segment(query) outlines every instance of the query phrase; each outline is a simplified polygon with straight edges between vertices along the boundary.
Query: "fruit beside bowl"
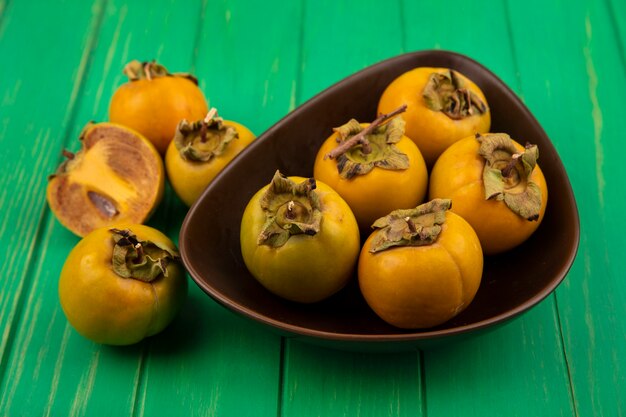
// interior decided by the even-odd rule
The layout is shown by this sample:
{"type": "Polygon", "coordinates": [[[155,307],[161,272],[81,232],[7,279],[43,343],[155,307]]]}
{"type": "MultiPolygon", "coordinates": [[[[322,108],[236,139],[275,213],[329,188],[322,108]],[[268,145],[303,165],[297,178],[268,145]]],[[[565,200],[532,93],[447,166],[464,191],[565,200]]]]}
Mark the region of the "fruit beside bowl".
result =
{"type": "Polygon", "coordinates": [[[229,309],[271,327],[284,335],[335,347],[363,350],[398,350],[428,347],[496,327],[530,309],[551,293],[565,277],[575,258],[579,239],[579,223],[575,199],[565,170],[554,147],[532,114],[509,88],[485,67],[465,56],[445,51],[424,51],[402,55],[369,67],[331,87],[302,105],[259,137],[217,176],[192,207],[183,224],[179,241],[182,259],[195,282],[210,296],[229,309]],[[322,302],[304,305],[279,298],[263,288],[252,276],[244,264],[240,249],[240,224],[246,205],[256,191],[268,183],[277,169],[289,176],[311,177],[317,152],[334,127],[340,126],[350,119],[374,121],[380,96],[391,81],[407,71],[420,66],[450,68],[464,74],[478,85],[489,102],[493,132],[505,132],[512,137],[535,144],[541,149],[540,164],[550,190],[550,201],[541,224],[529,239],[514,249],[495,256],[485,257],[482,281],[474,300],[465,310],[451,320],[428,329],[414,330],[397,328],[383,321],[368,306],[359,290],[356,274],[343,290],[322,302]]]}

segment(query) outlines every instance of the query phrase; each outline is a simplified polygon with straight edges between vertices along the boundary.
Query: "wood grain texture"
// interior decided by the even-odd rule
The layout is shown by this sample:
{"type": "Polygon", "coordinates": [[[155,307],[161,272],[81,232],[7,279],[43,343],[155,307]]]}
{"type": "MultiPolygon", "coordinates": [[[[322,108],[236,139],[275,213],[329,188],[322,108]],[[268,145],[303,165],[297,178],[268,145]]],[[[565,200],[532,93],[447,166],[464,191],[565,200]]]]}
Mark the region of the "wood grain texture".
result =
{"type": "Polygon", "coordinates": [[[626,2],[618,0],[606,0],[607,15],[603,16],[609,21],[614,30],[613,37],[619,48],[621,61],[621,65],[626,72],[626,2]]]}
{"type": "Polygon", "coordinates": [[[451,50],[468,56],[484,65],[513,90],[520,94],[514,46],[511,42],[510,29],[504,1],[492,2],[488,5],[461,1],[450,1],[443,10],[441,2],[415,2],[404,0],[403,5],[404,12],[403,16],[406,29],[405,48],[407,52],[416,50],[433,49],[451,50]],[[434,18],[447,10],[453,11],[455,16],[461,17],[468,24],[461,23],[457,26],[443,24],[441,20],[434,18]]]}
{"type": "Polygon", "coordinates": [[[372,0],[364,1],[348,1],[336,2],[325,0],[307,2],[304,14],[304,28],[301,49],[302,58],[296,96],[297,104],[301,104],[319,92],[346,77],[372,64],[404,52],[404,30],[400,3],[396,1],[390,2],[381,10],[380,3],[372,0]],[[372,18],[380,13],[382,17],[373,23],[372,18]]]}
{"type": "MultiPolygon", "coordinates": [[[[64,17],[76,22],[72,27],[61,23],[60,10],[50,4],[35,9],[24,3],[11,4],[2,15],[2,32],[0,40],[0,56],[11,57],[11,65],[3,65],[0,74],[0,140],[3,148],[1,156],[4,173],[0,178],[0,206],[4,209],[0,223],[0,248],[2,255],[0,290],[0,366],[3,387],[11,387],[11,391],[2,390],[0,409],[8,409],[13,399],[9,394],[16,389],[15,375],[23,375],[26,370],[21,347],[34,337],[33,322],[22,320],[32,312],[39,313],[29,317],[38,321],[47,328],[53,324],[38,293],[33,293],[32,288],[38,285],[39,276],[50,271],[36,264],[36,259],[49,248],[37,245],[46,228],[45,199],[46,176],[53,172],[60,159],[60,150],[73,116],[84,73],[88,67],[89,55],[99,26],[102,9],[100,1],[91,5],[69,4],[64,17]],[[42,73],[42,68],[54,68],[55,78],[52,82],[42,73]],[[65,49],[64,59],[60,60],[56,51],[65,49]],[[24,47],[23,40],[33,36],[28,48],[24,47]],[[16,340],[19,332],[26,340],[22,342],[16,340]]],[[[18,401],[17,407],[28,407],[30,399],[43,395],[34,388],[25,398],[18,401]]],[[[64,241],[75,242],[75,237],[61,237],[64,241]]],[[[38,360],[36,356],[27,358],[36,366],[38,360]]],[[[42,347],[41,343],[31,346],[36,351],[42,347]]]]}
{"type": "Polygon", "coordinates": [[[300,45],[299,38],[302,25],[301,17],[302,11],[301,2],[226,2],[208,3],[206,10],[206,21],[199,46],[197,63],[195,67],[211,105],[216,107],[224,118],[241,122],[258,136],[287,113],[293,105],[294,82],[297,71],[300,45]]]}
{"type": "Polygon", "coordinates": [[[511,14],[515,37],[525,48],[518,48],[522,84],[528,104],[535,112],[563,158],[577,198],[581,224],[581,243],[577,259],[566,281],[557,291],[559,311],[564,330],[565,351],[569,362],[577,415],[617,416],[626,414],[626,401],[623,388],[626,377],[624,362],[626,355],[626,325],[622,319],[626,308],[626,284],[623,279],[623,256],[625,245],[621,235],[626,225],[622,213],[625,208],[626,196],[621,182],[625,173],[620,153],[623,129],[619,104],[626,91],[623,64],[608,11],[602,2],[575,3],[564,9],[555,4],[543,5],[538,12],[539,2],[530,2],[522,6],[513,4],[511,14]],[[523,31],[516,28],[520,23],[517,17],[522,11],[535,22],[536,31],[523,31]]]}
{"type": "MultiPolygon", "coordinates": [[[[280,352],[280,338],[256,328],[220,308],[191,283],[188,301],[177,319],[164,333],[129,348],[114,348],[96,345],[82,338],[69,327],[58,304],[56,284],[63,261],[77,239],[62,228],[52,216],[46,215],[45,233],[40,236],[33,255],[33,284],[24,303],[22,320],[29,324],[17,329],[13,343],[14,353],[8,360],[3,396],[2,409],[11,413],[26,409],[51,415],[92,415],[105,407],[116,415],[132,415],[175,414],[182,409],[194,411],[195,415],[214,415],[226,411],[226,416],[239,405],[239,390],[234,387],[253,382],[259,386],[256,408],[250,410],[257,415],[274,415],[277,407],[280,352]],[[246,370],[255,377],[243,380],[239,377],[246,370]],[[250,345],[255,345],[255,355],[245,354],[250,345]],[[167,360],[174,352],[179,359],[172,361],[167,360]],[[43,319],[53,313],[52,321],[43,319]]],[[[78,109],[72,116],[76,123],[69,123],[68,148],[77,149],[77,135],[88,120],[106,120],[109,97],[124,80],[120,69],[131,59],[159,59],[172,71],[188,71],[195,62],[194,45],[197,40],[204,4],[192,1],[148,10],[143,2],[110,2],[101,11],[102,19],[94,48],[88,48],[92,69],[85,79],[82,91],[74,93],[78,109]]],[[[149,223],[176,240],[186,209],[169,188],[167,196],[149,223]]],[[[29,178],[45,177],[38,168],[29,178]]],[[[60,139],[56,145],[59,150],[63,144],[60,139]]]]}
{"type": "MultiPolygon", "coordinates": [[[[145,349],[143,345],[126,348],[110,348],[96,345],[80,337],[69,326],[59,306],[57,292],[58,277],[65,258],[78,239],[60,226],[44,205],[40,203],[39,208],[45,210],[43,219],[45,229],[38,237],[31,263],[33,272],[28,297],[23,303],[20,323],[25,323],[16,332],[3,383],[2,409],[10,415],[27,411],[47,415],[91,415],[104,407],[116,415],[131,415],[135,406],[145,349]]],[[[91,117],[84,119],[85,108],[92,109],[92,104],[85,101],[83,92],[94,82],[98,83],[104,75],[92,56],[98,49],[96,40],[105,45],[108,37],[102,35],[101,30],[106,31],[107,16],[117,15],[115,4],[109,3],[108,7],[85,7],[85,16],[73,16],[71,21],[88,21],[89,13],[97,13],[91,28],[86,31],[91,41],[86,45],[73,45],[61,38],[58,45],[50,45],[51,34],[58,36],[59,28],[43,28],[41,39],[44,44],[32,49],[39,52],[37,59],[53,62],[58,60],[57,53],[65,48],[82,52],[82,59],[77,63],[80,73],[74,75],[76,79],[65,119],[58,116],[59,120],[66,120],[65,133],[55,138],[48,138],[47,146],[54,147],[54,152],[39,149],[42,155],[48,154],[54,157],[55,166],[59,161],[59,154],[67,139],[69,147],[76,149],[78,132],[91,117]],[[90,77],[86,77],[87,69],[91,69],[90,77]]],[[[53,79],[44,78],[34,57],[30,64],[37,70],[33,85],[46,92],[43,82],[55,85],[76,71],[70,62],[53,73],[53,79]]],[[[53,169],[30,165],[29,178],[44,180],[53,169]]],[[[67,36],[79,38],[76,27],[58,23],[70,32],[67,36]]],[[[47,10],[33,18],[47,21],[47,10]]],[[[70,4],[68,8],[73,11],[81,10],[78,5],[70,4]]],[[[100,120],[106,119],[106,113],[98,115],[100,120]]],[[[61,22],[62,18],[54,18],[50,21],[61,22]]],[[[54,110],[61,109],[65,110],[65,106],[56,106],[54,110]]],[[[64,101],[47,97],[54,102],[64,101]]],[[[54,112],[45,114],[55,118],[54,112]]],[[[25,9],[24,14],[30,14],[31,10],[25,9]]],[[[35,192],[38,197],[42,196],[42,192],[35,192]]],[[[33,21],[35,27],[39,22],[33,21]]]]}
{"type": "MultiPolygon", "coordinates": [[[[490,415],[524,416],[528,415],[547,416],[571,415],[572,410],[567,369],[560,338],[560,328],[554,298],[550,297],[530,313],[493,332],[448,348],[424,352],[425,390],[429,416],[469,415],[475,416],[490,415]],[[536,400],[529,403],[529,397],[536,400]]],[[[419,19],[420,24],[410,24],[421,16],[436,16],[440,10],[441,4],[405,3],[408,50],[438,48],[460,52],[476,59],[495,73],[516,92],[523,97],[516,54],[516,39],[510,29],[508,11],[505,2],[491,2],[488,8],[479,3],[452,1],[446,3],[447,8],[456,12],[470,26],[482,30],[452,30],[437,20],[419,19]]]]}
{"type": "MultiPolygon", "coordinates": [[[[167,344],[154,344],[151,348],[145,375],[145,388],[141,402],[140,415],[175,415],[183,409],[192,416],[275,416],[277,412],[280,384],[281,341],[279,336],[256,324],[235,316],[219,306],[192,284],[188,309],[179,319],[180,327],[173,327],[172,339],[180,339],[179,345],[190,344],[170,359],[170,350],[167,344]],[[161,401],[169,392],[175,393],[168,402],[161,401]]],[[[300,4],[265,1],[246,4],[233,2],[209,3],[203,5],[201,26],[197,34],[196,57],[193,68],[212,106],[216,107],[224,118],[240,122],[259,134],[289,110],[292,83],[297,67],[297,54],[290,53],[298,50],[297,37],[291,36],[300,29],[300,4]],[[260,21],[267,22],[263,31],[251,31],[260,21]],[[283,20],[274,20],[273,11],[281,8],[283,20]]],[[[170,214],[162,217],[158,224],[166,224],[167,219],[179,218],[170,214]]]]}
{"type": "Polygon", "coordinates": [[[5,23],[7,20],[8,10],[10,6],[9,1],[7,0],[0,0],[0,39],[2,39],[4,32],[5,23]]]}
{"type": "MultiPolygon", "coordinates": [[[[503,0],[486,5],[457,0],[438,2],[398,0],[394,2],[316,0],[253,2],[238,0],[131,0],[62,1],[55,3],[0,0],[0,163],[0,345],[0,415],[83,416],[87,415],[258,416],[485,416],[626,416],[626,323],[626,285],[623,268],[626,192],[621,183],[626,174],[621,158],[623,126],[620,102],[626,94],[626,3],[618,0],[554,2],[503,0]],[[79,336],[68,324],[58,304],[57,281],[66,255],[79,240],[58,223],[45,204],[46,178],[61,161],[61,148],[78,149],[77,135],[88,120],[106,120],[110,95],[125,80],[120,68],[131,59],[158,59],[173,71],[191,71],[198,76],[203,91],[224,117],[242,122],[258,135],[306,99],[363,67],[403,52],[434,48],[458,51],[486,65],[522,97],[554,142],[569,174],[579,205],[582,235],[578,257],[568,277],[553,295],[520,318],[485,335],[442,348],[398,354],[370,354],[332,350],[285,339],[218,306],[190,281],[190,295],[180,314],[163,333],[131,347],[99,346],[79,336]]],[[[148,223],[176,240],[187,209],[167,186],[165,200],[148,223]]]]}
{"type": "MultiPolygon", "coordinates": [[[[391,355],[365,354],[322,349],[287,340],[284,358],[284,372],[282,402],[282,416],[324,415],[351,416],[422,416],[420,363],[418,351],[391,355]]],[[[296,92],[295,99],[298,104],[354,72],[379,61],[402,52],[403,40],[401,13],[398,2],[385,5],[384,18],[376,20],[376,24],[370,24],[371,18],[379,12],[378,3],[371,1],[305,2],[300,73],[295,85],[296,92]]]]}
{"type": "Polygon", "coordinates": [[[420,358],[418,352],[389,355],[345,352],[291,342],[286,345],[285,356],[285,373],[282,396],[283,401],[282,416],[370,416],[374,417],[391,416],[422,416],[424,402],[421,392],[420,358]]]}
{"type": "Polygon", "coordinates": [[[560,343],[557,318],[553,303],[547,300],[514,322],[492,332],[436,351],[426,351],[424,355],[425,364],[426,396],[429,416],[444,416],[455,415],[472,416],[499,415],[524,417],[529,416],[571,416],[575,414],[571,399],[567,370],[560,343]]]}

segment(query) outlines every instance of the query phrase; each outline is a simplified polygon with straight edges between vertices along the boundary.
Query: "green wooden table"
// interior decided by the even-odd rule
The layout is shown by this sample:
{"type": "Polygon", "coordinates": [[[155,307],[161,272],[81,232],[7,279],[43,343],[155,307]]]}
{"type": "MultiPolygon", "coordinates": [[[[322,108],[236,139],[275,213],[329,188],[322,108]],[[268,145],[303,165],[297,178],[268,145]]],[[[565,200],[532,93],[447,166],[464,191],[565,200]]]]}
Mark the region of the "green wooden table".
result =
{"type": "MultiPolygon", "coordinates": [[[[146,1],[100,0],[89,1],[0,0],[0,415],[5,416],[197,416],[622,416],[626,415],[626,278],[624,265],[626,191],[622,144],[626,90],[626,3],[620,0],[575,1],[501,0],[482,5],[467,0],[378,2],[361,0],[331,1],[160,0],[146,1]],[[492,70],[522,98],[552,139],[569,173],[580,211],[581,239],[577,259],[563,284],[536,308],[496,331],[442,348],[393,354],[369,354],[333,350],[288,340],[217,305],[190,281],[190,294],[182,312],[165,332],[131,347],[99,346],[79,336],[68,324],[58,303],[57,282],[64,260],[79,239],[60,225],[45,203],[46,178],[62,160],[61,148],[76,150],[79,131],[88,120],[106,120],[110,95],[125,80],[120,70],[130,59],[157,59],[173,71],[195,72],[207,97],[226,117],[243,122],[259,135],[295,107],[338,80],[369,65],[404,52],[434,48],[457,51],[478,60],[492,70]]],[[[176,239],[187,209],[168,188],[165,200],[148,223],[176,239]]]]}

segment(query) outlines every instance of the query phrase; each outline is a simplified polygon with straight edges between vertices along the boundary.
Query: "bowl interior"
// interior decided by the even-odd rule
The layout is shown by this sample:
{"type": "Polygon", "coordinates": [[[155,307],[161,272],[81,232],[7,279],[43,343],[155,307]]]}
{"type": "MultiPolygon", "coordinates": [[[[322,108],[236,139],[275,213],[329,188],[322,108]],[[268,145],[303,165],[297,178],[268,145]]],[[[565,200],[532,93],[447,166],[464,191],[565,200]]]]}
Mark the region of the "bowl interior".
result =
{"type": "Polygon", "coordinates": [[[271,326],[285,333],[332,340],[357,341],[404,341],[433,339],[467,332],[500,323],[528,309],[546,297],[564,278],[574,259],[579,242],[579,226],[576,205],[567,175],[556,151],[540,125],[514,93],[491,72],[476,62],[459,54],[442,51],[424,51],[402,55],[369,67],[329,88],[292,112],[262,135],[222,171],[188,213],[181,230],[180,245],[183,260],[193,279],[211,297],[232,310],[271,326]],[[419,331],[406,331],[387,325],[371,311],[360,294],[355,277],[346,288],[326,301],[311,305],[302,305],[283,300],[266,291],[248,272],[241,257],[239,242],[240,221],[246,204],[255,192],[270,181],[276,169],[287,175],[312,176],[314,159],[320,144],[331,134],[331,129],[352,118],[368,122],[375,118],[378,99],[385,88],[395,77],[417,66],[447,67],[458,70],[474,81],[485,93],[492,112],[492,132],[506,132],[521,143],[529,142],[537,144],[540,150],[539,163],[547,179],[549,199],[545,217],[537,232],[526,242],[511,252],[486,259],[482,283],[474,301],[465,311],[450,321],[435,328],[419,331]]]}

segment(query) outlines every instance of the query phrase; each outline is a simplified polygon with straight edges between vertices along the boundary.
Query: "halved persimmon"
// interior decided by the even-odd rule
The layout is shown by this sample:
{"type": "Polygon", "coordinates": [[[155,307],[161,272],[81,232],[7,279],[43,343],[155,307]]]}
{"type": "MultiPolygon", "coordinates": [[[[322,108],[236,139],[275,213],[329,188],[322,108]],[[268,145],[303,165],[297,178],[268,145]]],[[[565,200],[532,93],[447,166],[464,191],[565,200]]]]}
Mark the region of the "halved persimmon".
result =
{"type": "Polygon", "coordinates": [[[139,133],[126,127],[110,123],[90,124],[85,127],[80,137],[82,147],[77,153],[63,152],[68,159],[62,163],[55,174],[50,176],[47,191],[47,198],[50,208],[61,223],[77,235],[83,236],[97,228],[108,226],[121,222],[132,223],[143,223],[155,209],[162,197],[164,186],[164,171],[162,159],[152,144],[139,133]]]}

